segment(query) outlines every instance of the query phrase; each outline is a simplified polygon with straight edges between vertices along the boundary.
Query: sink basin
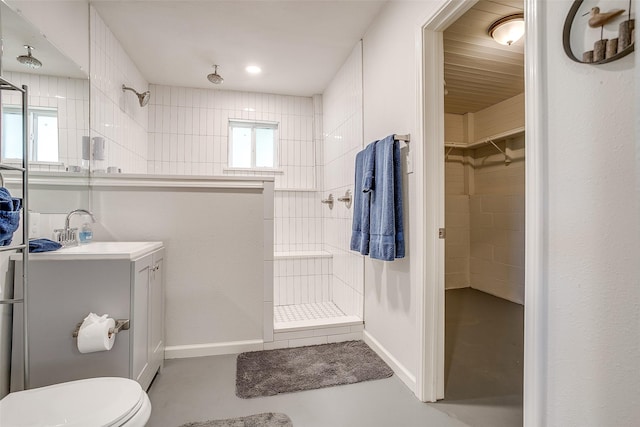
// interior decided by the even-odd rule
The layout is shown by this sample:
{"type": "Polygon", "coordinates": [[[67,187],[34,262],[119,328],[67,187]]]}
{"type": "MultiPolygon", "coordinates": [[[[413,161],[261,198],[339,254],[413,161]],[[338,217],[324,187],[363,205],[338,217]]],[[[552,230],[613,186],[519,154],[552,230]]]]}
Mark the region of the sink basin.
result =
{"type": "MultiPolygon", "coordinates": [[[[69,260],[92,259],[126,259],[131,260],[139,258],[163,246],[163,242],[90,242],[92,243],[69,247],[64,247],[56,251],[40,253],[29,253],[29,260],[69,260]]],[[[17,259],[21,259],[21,254],[17,254],[17,259]]],[[[10,258],[14,259],[14,255],[10,258]]]]}

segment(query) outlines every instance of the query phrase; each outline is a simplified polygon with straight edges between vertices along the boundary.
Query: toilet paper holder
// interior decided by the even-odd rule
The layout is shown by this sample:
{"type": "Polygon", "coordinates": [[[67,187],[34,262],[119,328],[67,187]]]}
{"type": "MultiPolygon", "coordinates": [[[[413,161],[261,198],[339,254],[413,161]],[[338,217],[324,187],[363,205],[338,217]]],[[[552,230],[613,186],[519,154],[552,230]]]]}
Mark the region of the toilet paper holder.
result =
{"type": "MultiPolygon", "coordinates": [[[[113,334],[117,334],[119,332],[123,330],[130,330],[130,319],[118,319],[114,322],[116,322],[115,327],[109,329],[109,337],[113,334]]],[[[72,336],[77,339],[79,330],[83,322],[77,324],[75,331],[73,331],[72,336]]]]}

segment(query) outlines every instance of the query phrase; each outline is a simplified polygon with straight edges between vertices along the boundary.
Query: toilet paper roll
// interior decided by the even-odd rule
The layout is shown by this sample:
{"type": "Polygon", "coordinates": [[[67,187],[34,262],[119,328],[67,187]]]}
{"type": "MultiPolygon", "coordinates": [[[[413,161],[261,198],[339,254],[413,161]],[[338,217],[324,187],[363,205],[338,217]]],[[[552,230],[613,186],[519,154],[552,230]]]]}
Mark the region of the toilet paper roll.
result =
{"type": "Polygon", "coordinates": [[[111,350],[114,344],[116,334],[109,334],[109,329],[115,327],[115,319],[108,318],[106,314],[98,317],[95,313],[91,313],[83,322],[78,332],[77,342],[77,346],[80,353],[87,353],[111,350]]]}

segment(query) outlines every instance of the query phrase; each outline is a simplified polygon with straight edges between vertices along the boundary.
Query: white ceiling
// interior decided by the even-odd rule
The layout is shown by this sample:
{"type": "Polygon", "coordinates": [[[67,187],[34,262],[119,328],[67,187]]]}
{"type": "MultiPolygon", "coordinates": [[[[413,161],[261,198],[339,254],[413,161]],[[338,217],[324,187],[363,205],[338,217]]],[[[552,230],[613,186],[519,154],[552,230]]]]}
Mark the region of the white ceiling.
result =
{"type": "Polygon", "coordinates": [[[4,71],[63,76],[78,78],[87,78],[89,74],[65,56],[42,35],[39,29],[26,21],[3,2],[0,2],[0,15],[1,19],[0,26],[2,30],[2,70],[4,71]],[[16,56],[26,55],[27,51],[23,46],[26,44],[34,47],[32,55],[43,63],[42,67],[35,70],[24,66],[16,60],[16,56]]]}
{"type": "Polygon", "coordinates": [[[154,84],[223,89],[307,96],[323,92],[326,87],[386,1],[317,1],[312,0],[280,1],[110,1],[100,0],[91,2],[147,80],[154,84]],[[213,71],[212,64],[219,64],[218,73],[226,80],[219,86],[209,83],[205,76],[213,71]],[[250,64],[259,65],[263,71],[260,76],[251,76],[243,69],[250,64]]]}
{"type": "Polygon", "coordinates": [[[510,46],[503,46],[494,41],[487,33],[489,26],[500,18],[523,11],[523,0],[481,0],[444,31],[444,76],[448,93],[445,97],[445,112],[459,114],[478,111],[524,92],[524,37],[510,46]]]}

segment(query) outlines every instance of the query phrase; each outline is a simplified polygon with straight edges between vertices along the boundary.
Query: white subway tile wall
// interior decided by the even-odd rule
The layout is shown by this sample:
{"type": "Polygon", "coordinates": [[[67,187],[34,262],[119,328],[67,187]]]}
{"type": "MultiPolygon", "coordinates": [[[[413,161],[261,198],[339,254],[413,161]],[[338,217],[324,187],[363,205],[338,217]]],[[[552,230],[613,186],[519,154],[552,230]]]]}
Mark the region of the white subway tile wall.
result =
{"type": "Polygon", "coordinates": [[[131,91],[123,92],[122,85],[134,88],[137,92],[146,92],[149,85],[134,63],[94,8],[90,5],[91,56],[90,60],[91,90],[91,131],[93,136],[105,137],[107,158],[104,167],[115,166],[125,173],[147,173],[147,145],[148,137],[147,132],[149,107],[141,107],[136,96],[131,91]]]}
{"type": "Polygon", "coordinates": [[[319,201],[319,192],[276,191],[274,200],[275,236],[275,252],[302,251],[318,251],[323,249],[322,220],[322,206],[319,201]]]}
{"type": "MultiPolygon", "coordinates": [[[[362,44],[358,43],[323,95],[323,132],[324,140],[322,156],[323,175],[322,186],[322,198],[327,197],[331,193],[335,199],[344,195],[348,188],[353,193],[354,186],[355,156],[363,147],[362,110],[363,106],[362,89],[362,44]]],[[[363,317],[363,309],[364,280],[363,273],[363,256],[349,250],[351,232],[353,208],[347,209],[345,203],[335,201],[333,209],[323,204],[322,212],[323,218],[324,250],[333,255],[332,301],[346,314],[363,317]]]]}
{"type": "Polygon", "coordinates": [[[210,89],[197,89],[182,87],[150,85],[151,96],[149,110],[148,171],[155,174],[275,176],[275,189],[315,190],[315,152],[313,136],[313,105],[311,97],[300,97],[210,89]],[[228,119],[235,119],[277,122],[279,135],[278,172],[261,170],[257,171],[227,169],[228,155],[228,119]]]}
{"type": "MultiPolygon", "coordinates": [[[[327,302],[332,300],[331,288],[332,280],[332,259],[327,256],[297,256],[293,258],[285,256],[289,253],[276,252],[274,263],[274,305],[278,306],[283,305],[303,304],[327,302]]],[[[301,252],[290,252],[290,254],[298,254],[301,252]]]]}
{"type": "MultiPolygon", "coordinates": [[[[39,107],[56,108],[58,117],[58,147],[60,164],[30,164],[30,170],[47,171],[64,171],[68,165],[80,166],[82,158],[82,136],[89,136],[89,80],[73,78],[41,75],[13,72],[5,72],[3,76],[17,86],[28,85],[28,101],[29,107],[39,107]]],[[[9,105],[22,106],[21,95],[16,92],[5,92],[3,96],[3,105],[9,105]]]]}

